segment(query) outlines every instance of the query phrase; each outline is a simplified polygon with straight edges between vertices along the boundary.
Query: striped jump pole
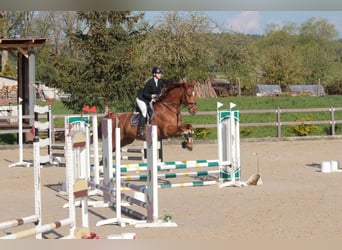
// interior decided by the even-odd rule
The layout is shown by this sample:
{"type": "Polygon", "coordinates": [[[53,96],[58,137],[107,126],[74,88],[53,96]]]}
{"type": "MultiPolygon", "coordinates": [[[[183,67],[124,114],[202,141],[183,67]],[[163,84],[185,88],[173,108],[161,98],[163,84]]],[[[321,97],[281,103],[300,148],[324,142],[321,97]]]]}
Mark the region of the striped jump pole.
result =
{"type": "Polygon", "coordinates": [[[144,153],[144,149],[140,149],[126,148],[121,148],[121,152],[134,153],[144,153]]]}
{"type": "Polygon", "coordinates": [[[192,182],[176,183],[168,183],[160,184],[159,183],[158,188],[164,189],[165,188],[175,188],[192,187],[207,186],[216,184],[218,182],[214,181],[196,181],[192,182]]]}
{"type": "MultiPolygon", "coordinates": [[[[91,187],[95,188],[102,191],[105,195],[115,197],[116,195],[116,189],[108,187],[103,186],[99,184],[97,184],[93,181],[88,181],[88,185],[91,187]]],[[[134,219],[141,220],[146,220],[147,216],[135,211],[132,209],[125,207],[121,201],[121,212],[123,212],[127,214],[132,216],[134,219]]],[[[125,193],[121,193],[121,199],[141,206],[146,208],[146,204],[145,204],[141,201],[129,196],[124,194],[125,193]]],[[[104,221],[99,221],[95,226],[99,226],[107,224],[118,224],[122,226],[123,224],[123,220],[119,221],[116,217],[114,220],[110,219],[111,221],[106,220],[104,221]]],[[[124,223],[131,224],[135,224],[132,220],[129,220],[124,223]]],[[[111,205],[112,206],[116,209],[117,207],[114,201],[111,205]]],[[[121,190],[125,190],[122,187],[121,190]]],[[[118,209],[120,208],[119,206],[118,209]]]]}
{"type": "MultiPolygon", "coordinates": [[[[79,146],[80,142],[78,136],[71,137],[71,135],[66,136],[65,146],[66,150],[66,172],[69,182],[67,183],[68,187],[69,209],[68,218],[44,225],[42,224],[41,207],[41,178],[40,171],[41,167],[39,131],[41,124],[36,122],[35,123],[35,136],[33,142],[34,173],[35,215],[29,216],[6,222],[0,224],[0,229],[5,229],[33,222],[37,225],[33,228],[32,228],[15,233],[13,233],[0,237],[0,239],[17,239],[24,238],[35,235],[37,239],[42,239],[42,233],[65,226],[70,226],[69,235],[62,238],[71,239],[75,238],[76,228],[76,220],[75,199],[85,197],[84,191],[87,191],[87,185],[85,185],[85,189],[79,186],[79,182],[74,182],[74,157],[73,150],[79,146]]],[[[88,227],[88,214],[82,210],[82,227],[88,227]]]]}
{"type": "MultiPolygon", "coordinates": [[[[126,224],[134,225],[138,222],[134,219],[126,218],[122,217],[121,212],[123,212],[135,218],[140,219],[146,220],[148,216],[145,216],[138,212],[126,207],[122,205],[122,190],[120,181],[114,183],[114,187],[112,182],[113,176],[113,167],[112,169],[113,161],[113,157],[111,148],[112,144],[112,123],[110,119],[103,119],[102,124],[101,124],[103,133],[102,137],[103,155],[103,162],[104,180],[103,178],[104,186],[101,188],[104,192],[104,201],[109,203],[115,207],[116,213],[116,217],[98,221],[95,226],[100,226],[110,224],[117,224],[123,228],[126,224]]],[[[118,150],[115,157],[116,164],[120,164],[121,160],[121,156],[118,150]]],[[[120,138],[120,128],[115,128],[116,138],[120,138]]],[[[115,172],[116,178],[120,178],[120,168],[115,172]]],[[[120,139],[115,142],[117,148],[120,148],[120,139]]]]}
{"type": "MultiPolygon", "coordinates": [[[[38,227],[41,226],[42,217],[41,214],[41,182],[40,167],[41,169],[40,162],[40,155],[39,136],[39,132],[38,134],[40,124],[35,124],[35,135],[33,141],[33,175],[34,197],[34,215],[29,216],[17,219],[4,222],[0,224],[0,229],[6,229],[22,225],[29,223],[35,223],[38,227]]],[[[14,234],[9,234],[0,238],[1,239],[7,238],[10,239],[14,234]]],[[[41,239],[42,237],[41,233],[37,232],[36,235],[36,239],[41,239]]],[[[37,111],[37,107],[35,107],[35,112],[37,111]]]]}
{"type": "Polygon", "coordinates": [[[29,216],[12,220],[6,222],[0,223],[0,230],[9,228],[26,224],[31,223],[36,223],[40,220],[39,219],[36,215],[31,215],[33,216],[29,216]]]}
{"type": "MultiPolygon", "coordinates": [[[[214,170],[210,171],[202,170],[204,171],[188,172],[173,173],[157,174],[158,178],[168,178],[187,177],[191,177],[189,176],[195,177],[208,176],[212,174],[219,174],[220,172],[220,170],[214,170]]],[[[121,180],[125,180],[129,181],[131,180],[146,181],[148,177],[146,174],[141,174],[143,175],[131,175],[121,176],[121,180]]]]}
{"type": "MultiPolygon", "coordinates": [[[[188,161],[176,161],[158,162],[157,165],[157,171],[166,170],[184,169],[191,168],[214,167],[218,167],[221,165],[220,164],[219,160],[192,160],[188,161]]],[[[134,172],[147,171],[147,163],[139,163],[137,164],[125,164],[121,165],[121,169],[120,167],[121,172],[134,172]]],[[[115,170],[117,165],[113,165],[113,167],[115,170]]]]}
{"type": "Polygon", "coordinates": [[[138,161],[142,161],[146,160],[145,153],[145,149],[131,148],[121,148],[120,151],[122,153],[128,153],[141,154],[140,156],[136,155],[122,155],[121,153],[121,160],[127,160],[138,161]]]}
{"type": "MultiPolygon", "coordinates": [[[[147,160],[147,148],[145,140],[143,144],[143,149],[137,148],[131,148],[123,147],[125,148],[120,148],[121,151],[119,152],[123,153],[140,154],[142,154],[140,156],[134,155],[122,155],[121,153],[121,160],[126,160],[137,161],[146,162],[147,160]]],[[[163,162],[163,154],[162,139],[158,140],[158,158],[160,162],[163,162]]]]}
{"type": "Polygon", "coordinates": [[[53,223],[37,226],[33,228],[22,231],[17,233],[6,235],[0,238],[1,239],[18,239],[25,238],[32,235],[38,235],[51,230],[59,228],[64,226],[71,225],[74,223],[74,220],[70,218],[66,218],[68,219],[61,220],[53,223]]]}
{"type": "MultiPolygon", "coordinates": [[[[103,193],[104,203],[109,203],[110,205],[114,205],[116,213],[116,217],[98,221],[95,226],[100,226],[110,224],[117,224],[123,228],[127,223],[131,225],[135,223],[135,220],[127,218],[122,217],[121,213],[122,211],[132,213],[129,209],[125,209],[122,205],[121,198],[121,187],[120,182],[116,182],[114,187],[112,181],[114,172],[112,167],[113,163],[112,142],[112,120],[110,119],[104,118],[101,123],[102,129],[102,146],[103,166],[103,170],[104,174],[102,191],[104,191],[103,193]]],[[[120,152],[116,152],[115,158],[116,164],[120,164],[121,160],[120,152]]],[[[120,138],[120,128],[115,128],[116,138],[120,138]]],[[[121,173],[119,168],[115,173],[116,178],[120,178],[121,173]]],[[[120,148],[120,140],[116,140],[116,148],[120,148]]]]}

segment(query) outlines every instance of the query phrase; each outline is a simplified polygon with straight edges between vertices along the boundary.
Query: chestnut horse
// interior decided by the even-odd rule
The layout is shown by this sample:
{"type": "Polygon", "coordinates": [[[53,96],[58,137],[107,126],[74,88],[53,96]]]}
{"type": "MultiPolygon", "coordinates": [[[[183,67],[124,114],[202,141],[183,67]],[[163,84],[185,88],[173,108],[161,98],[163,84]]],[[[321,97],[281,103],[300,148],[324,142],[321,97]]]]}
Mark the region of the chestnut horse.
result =
{"type": "MultiPolygon", "coordinates": [[[[179,137],[183,135],[186,140],[182,142],[182,147],[191,151],[193,146],[192,136],[193,132],[193,128],[191,124],[182,124],[181,109],[182,105],[187,107],[188,111],[191,115],[195,115],[197,108],[195,93],[194,89],[196,82],[194,81],[188,83],[179,82],[173,83],[169,83],[167,87],[163,89],[161,96],[153,105],[153,111],[152,115],[149,119],[150,124],[158,126],[158,139],[165,139],[173,137],[179,137]]],[[[137,137],[137,125],[140,114],[128,113],[108,113],[104,118],[112,119],[112,125],[113,129],[112,136],[112,150],[115,151],[115,132],[113,128],[120,127],[121,147],[125,146],[132,143],[136,140],[146,140],[146,135],[137,137]]],[[[99,129],[99,138],[101,135],[101,123],[99,129]]]]}

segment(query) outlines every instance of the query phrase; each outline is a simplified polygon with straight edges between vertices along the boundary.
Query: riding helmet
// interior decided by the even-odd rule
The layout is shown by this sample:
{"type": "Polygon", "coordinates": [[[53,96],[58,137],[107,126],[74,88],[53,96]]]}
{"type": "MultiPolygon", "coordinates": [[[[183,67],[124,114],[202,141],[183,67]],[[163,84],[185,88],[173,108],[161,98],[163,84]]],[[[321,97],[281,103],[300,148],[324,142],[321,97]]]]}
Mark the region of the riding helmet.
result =
{"type": "Polygon", "coordinates": [[[158,67],[154,67],[152,70],[152,74],[162,73],[162,69],[158,67]]]}

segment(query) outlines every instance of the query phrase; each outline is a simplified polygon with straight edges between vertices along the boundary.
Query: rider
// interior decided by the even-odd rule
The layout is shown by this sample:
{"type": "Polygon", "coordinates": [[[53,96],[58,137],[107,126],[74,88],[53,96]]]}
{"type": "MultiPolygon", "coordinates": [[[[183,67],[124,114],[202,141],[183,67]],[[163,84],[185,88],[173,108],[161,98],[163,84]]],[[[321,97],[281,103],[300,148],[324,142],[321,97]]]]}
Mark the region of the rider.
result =
{"type": "Polygon", "coordinates": [[[139,136],[143,136],[144,134],[143,129],[146,122],[147,113],[149,105],[151,101],[155,101],[160,97],[162,85],[161,81],[162,69],[159,67],[154,67],[152,70],[152,76],[145,84],[144,88],[139,91],[136,100],[137,107],[139,108],[141,115],[139,120],[138,127],[137,135],[139,136]]]}

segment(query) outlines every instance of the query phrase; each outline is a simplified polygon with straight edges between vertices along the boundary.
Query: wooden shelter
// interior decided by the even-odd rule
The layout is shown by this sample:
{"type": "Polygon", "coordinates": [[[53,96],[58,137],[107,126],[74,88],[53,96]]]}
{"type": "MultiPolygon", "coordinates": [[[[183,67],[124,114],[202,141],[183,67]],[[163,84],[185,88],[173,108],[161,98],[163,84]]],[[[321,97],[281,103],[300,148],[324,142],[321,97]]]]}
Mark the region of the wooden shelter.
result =
{"type": "Polygon", "coordinates": [[[34,118],[35,90],[36,90],[35,83],[35,48],[42,47],[46,42],[48,38],[14,38],[4,39],[0,38],[0,51],[6,50],[13,57],[17,58],[18,94],[18,103],[20,97],[22,99],[23,111],[23,115],[30,115],[32,118],[23,121],[30,126],[32,126],[34,122],[34,118]]]}

